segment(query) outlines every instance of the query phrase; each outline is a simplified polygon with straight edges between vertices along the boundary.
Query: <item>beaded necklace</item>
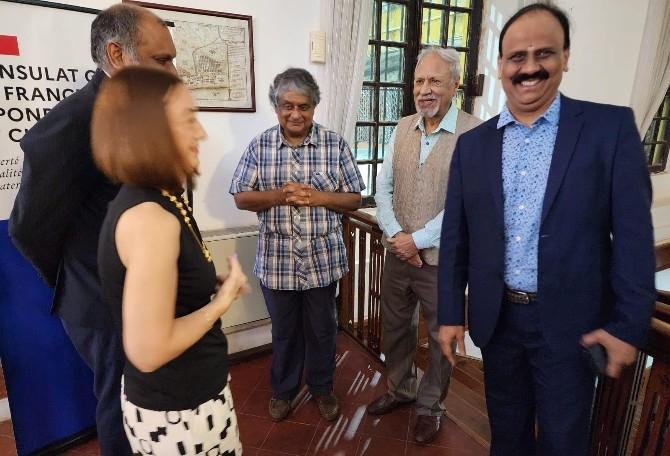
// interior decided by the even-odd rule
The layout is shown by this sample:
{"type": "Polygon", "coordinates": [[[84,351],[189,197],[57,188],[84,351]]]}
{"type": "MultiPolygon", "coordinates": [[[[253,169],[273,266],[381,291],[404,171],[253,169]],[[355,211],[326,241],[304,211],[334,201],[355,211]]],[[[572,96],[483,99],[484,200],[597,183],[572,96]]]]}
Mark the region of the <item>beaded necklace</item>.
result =
{"type": "Polygon", "coordinates": [[[190,222],[191,220],[188,214],[192,214],[192,210],[183,195],[181,197],[182,201],[178,201],[177,197],[164,190],[161,190],[161,194],[172,202],[182,215],[183,219],[199,246],[207,262],[213,262],[210,252],[206,246],[196,233],[190,222]]]}

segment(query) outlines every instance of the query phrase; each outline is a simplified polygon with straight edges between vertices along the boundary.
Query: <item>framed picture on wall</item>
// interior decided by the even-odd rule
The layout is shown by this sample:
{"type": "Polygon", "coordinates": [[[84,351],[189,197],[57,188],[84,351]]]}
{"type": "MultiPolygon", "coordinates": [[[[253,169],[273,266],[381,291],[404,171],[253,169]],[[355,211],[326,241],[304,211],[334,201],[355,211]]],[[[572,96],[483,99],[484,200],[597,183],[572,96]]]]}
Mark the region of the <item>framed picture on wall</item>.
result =
{"type": "Polygon", "coordinates": [[[190,90],[199,109],[205,111],[255,112],[255,92],[252,26],[252,17],[250,16],[135,1],[124,0],[125,3],[133,3],[149,9],[166,22],[173,38],[177,52],[175,65],[180,76],[190,90]]]}

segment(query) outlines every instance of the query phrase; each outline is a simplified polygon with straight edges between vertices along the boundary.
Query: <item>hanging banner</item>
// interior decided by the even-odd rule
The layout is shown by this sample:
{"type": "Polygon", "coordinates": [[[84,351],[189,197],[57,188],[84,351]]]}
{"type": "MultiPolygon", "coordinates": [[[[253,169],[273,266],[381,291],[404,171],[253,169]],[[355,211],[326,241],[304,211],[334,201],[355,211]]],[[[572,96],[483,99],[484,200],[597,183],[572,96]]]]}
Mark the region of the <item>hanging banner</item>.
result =
{"type": "Polygon", "coordinates": [[[0,0],[0,353],[6,384],[18,454],[25,455],[56,448],[95,426],[95,403],[92,374],[79,357],[65,333],[58,317],[50,314],[52,291],[41,281],[32,267],[15,249],[7,235],[7,220],[20,185],[23,157],[19,142],[25,133],[57,103],[83,86],[93,74],[94,68],[90,55],[90,25],[95,16],[95,10],[45,2],[0,0]]]}

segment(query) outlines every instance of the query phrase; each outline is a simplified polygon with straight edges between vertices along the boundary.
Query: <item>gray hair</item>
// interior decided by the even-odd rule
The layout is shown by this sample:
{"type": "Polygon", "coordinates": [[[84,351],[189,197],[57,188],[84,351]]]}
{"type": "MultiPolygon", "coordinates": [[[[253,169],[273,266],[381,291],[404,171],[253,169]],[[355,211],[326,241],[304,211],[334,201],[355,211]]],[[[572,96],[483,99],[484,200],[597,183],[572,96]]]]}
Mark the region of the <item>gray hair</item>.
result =
{"type": "Polygon", "coordinates": [[[270,86],[269,91],[269,98],[272,106],[277,108],[280,96],[289,91],[294,91],[302,94],[310,98],[313,106],[317,106],[320,101],[320,90],[314,78],[307,70],[300,68],[289,68],[275,77],[273,82],[270,86]]]}
{"type": "Polygon", "coordinates": [[[455,82],[460,80],[461,72],[460,60],[458,51],[453,48],[446,48],[432,45],[434,46],[428,46],[421,50],[418,56],[416,65],[417,67],[424,57],[431,54],[436,54],[444,60],[450,67],[450,74],[454,82],[455,82]]]}
{"type": "Polygon", "coordinates": [[[126,55],[136,62],[138,58],[137,49],[140,38],[140,29],[139,24],[142,19],[154,16],[160,23],[164,22],[145,9],[131,4],[116,4],[100,12],[94,20],[91,26],[91,55],[94,62],[101,68],[105,68],[109,66],[106,50],[109,43],[117,43],[126,55]]]}

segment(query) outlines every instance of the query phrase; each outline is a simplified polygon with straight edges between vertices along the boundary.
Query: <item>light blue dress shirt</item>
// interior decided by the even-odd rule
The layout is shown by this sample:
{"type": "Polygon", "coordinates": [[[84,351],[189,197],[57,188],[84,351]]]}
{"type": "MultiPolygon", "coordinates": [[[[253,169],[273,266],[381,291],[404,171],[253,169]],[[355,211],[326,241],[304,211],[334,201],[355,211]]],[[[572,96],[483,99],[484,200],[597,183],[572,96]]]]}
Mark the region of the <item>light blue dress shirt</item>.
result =
{"type": "MultiPolygon", "coordinates": [[[[376,216],[379,224],[387,237],[392,237],[403,229],[398,222],[393,211],[392,199],[393,193],[393,168],[392,164],[393,152],[395,147],[396,129],[394,129],[385,152],[381,170],[376,179],[376,189],[375,200],[377,207],[376,216]]],[[[452,100],[451,106],[441,121],[436,130],[429,134],[426,133],[423,116],[418,121],[415,128],[419,128],[421,132],[421,145],[419,161],[421,167],[424,164],[438,140],[442,130],[455,135],[458,114],[458,110],[452,100]]],[[[411,234],[417,249],[423,249],[435,247],[439,247],[442,221],[444,211],[440,211],[434,218],[427,222],[424,227],[411,234]]]]}
{"type": "Polygon", "coordinates": [[[558,127],[560,114],[560,96],[558,94],[546,112],[529,127],[517,121],[506,107],[501,112],[497,125],[497,129],[504,128],[502,150],[502,172],[504,207],[505,247],[505,265],[504,276],[506,285],[510,288],[530,292],[537,292],[538,241],[543,203],[558,127]]]}

